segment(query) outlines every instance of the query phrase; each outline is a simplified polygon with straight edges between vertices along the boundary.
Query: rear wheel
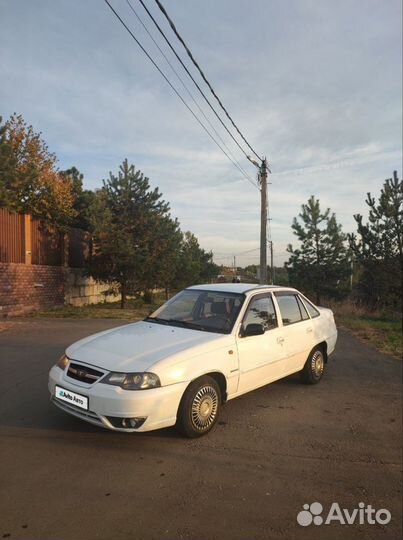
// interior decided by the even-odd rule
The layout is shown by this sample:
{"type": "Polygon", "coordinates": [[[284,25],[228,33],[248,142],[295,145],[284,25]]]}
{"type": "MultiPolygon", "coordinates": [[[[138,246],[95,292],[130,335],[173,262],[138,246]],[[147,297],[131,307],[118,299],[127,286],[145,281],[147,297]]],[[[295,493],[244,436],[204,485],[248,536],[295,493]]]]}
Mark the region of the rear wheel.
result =
{"type": "Polygon", "coordinates": [[[307,360],[301,373],[301,377],[303,382],[307,384],[317,384],[321,379],[324,373],[325,367],[325,356],[323,351],[321,347],[317,347],[312,350],[307,360]]]}
{"type": "Polygon", "coordinates": [[[209,376],[204,376],[191,383],[185,392],[182,398],[178,413],[177,426],[181,433],[191,438],[199,437],[209,432],[214,426],[217,421],[221,404],[221,394],[219,386],[215,380],[209,376]]]}

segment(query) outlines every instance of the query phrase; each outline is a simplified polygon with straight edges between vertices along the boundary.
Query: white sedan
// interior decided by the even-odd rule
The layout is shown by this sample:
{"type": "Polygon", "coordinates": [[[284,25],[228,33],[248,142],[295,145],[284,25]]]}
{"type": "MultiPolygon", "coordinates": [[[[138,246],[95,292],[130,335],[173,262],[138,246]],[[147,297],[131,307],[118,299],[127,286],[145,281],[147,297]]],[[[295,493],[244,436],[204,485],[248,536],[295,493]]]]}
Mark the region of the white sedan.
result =
{"type": "Polygon", "coordinates": [[[316,306],[295,289],[275,286],[261,286],[246,284],[214,284],[195,286],[185,289],[163,305],[143,321],[108,330],[85,338],[68,347],[65,353],[49,373],[49,388],[52,402],[63,411],[94,424],[117,431],[142,432],[175,425],[187,436],[196,437],[207,433],[217,421],[221,407],[226,401],[299,371],[304,382],[315,385],[322,378],[328,357],[334,350],[337,338],[337,331],[331,310],[316,306]]]}

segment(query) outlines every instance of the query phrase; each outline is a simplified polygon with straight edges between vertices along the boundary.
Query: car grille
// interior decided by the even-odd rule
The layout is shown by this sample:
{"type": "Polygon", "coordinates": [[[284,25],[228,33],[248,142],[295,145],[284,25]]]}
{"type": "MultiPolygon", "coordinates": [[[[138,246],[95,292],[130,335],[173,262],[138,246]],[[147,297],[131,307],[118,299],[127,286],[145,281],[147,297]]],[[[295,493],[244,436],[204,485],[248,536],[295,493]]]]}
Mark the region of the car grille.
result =
{"type": "Polygon", "coordinates": [[[98,379],[104,375],[104,373],[88,367],[83,365],[72,362],[70,362],[67,372],[68,377],[85,383],[92,384],[98,380],[98,379]]]}

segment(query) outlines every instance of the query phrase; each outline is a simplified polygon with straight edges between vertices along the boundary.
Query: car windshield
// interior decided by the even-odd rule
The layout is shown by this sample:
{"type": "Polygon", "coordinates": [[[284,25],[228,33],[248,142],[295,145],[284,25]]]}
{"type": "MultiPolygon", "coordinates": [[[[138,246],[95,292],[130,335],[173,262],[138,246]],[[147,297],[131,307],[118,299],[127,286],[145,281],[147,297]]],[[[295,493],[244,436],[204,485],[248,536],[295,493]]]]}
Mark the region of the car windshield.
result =
{"type": "Polygon", "coordinates": [[[230,333],[237,317],[244,300],[244,295],[240,294],[192,289],[188,289],[179,293],[146,318],[147,321],[174,326],[178,326],[203,331],[221,333],[230,333]]]}

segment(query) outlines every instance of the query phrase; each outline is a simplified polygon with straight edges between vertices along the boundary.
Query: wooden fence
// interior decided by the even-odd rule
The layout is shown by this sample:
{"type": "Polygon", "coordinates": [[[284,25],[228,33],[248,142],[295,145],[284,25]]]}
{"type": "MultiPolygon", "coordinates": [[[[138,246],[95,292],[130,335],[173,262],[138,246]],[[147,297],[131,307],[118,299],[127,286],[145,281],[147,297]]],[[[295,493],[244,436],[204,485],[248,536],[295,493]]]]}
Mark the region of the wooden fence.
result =
{"type": "Polygon", "coordinates": [[[62,233],[52,226],[47,225],[29,215],[13,213],[0,207],[0,262],[9,263],[20,263],[40,265],[59,266],[64,265],[76,268],[83,267],[88,253],[89,234],[83,230],[71,228],[68,233],[62,233]]]}
{"type": "Polygon", "coordinates": [[[25,263],[25,235],[24,231],[25,225],[25,216],[20,214],[11,213],[4,209],[0,208],[0,262],[6,262],[25,263]]]}

